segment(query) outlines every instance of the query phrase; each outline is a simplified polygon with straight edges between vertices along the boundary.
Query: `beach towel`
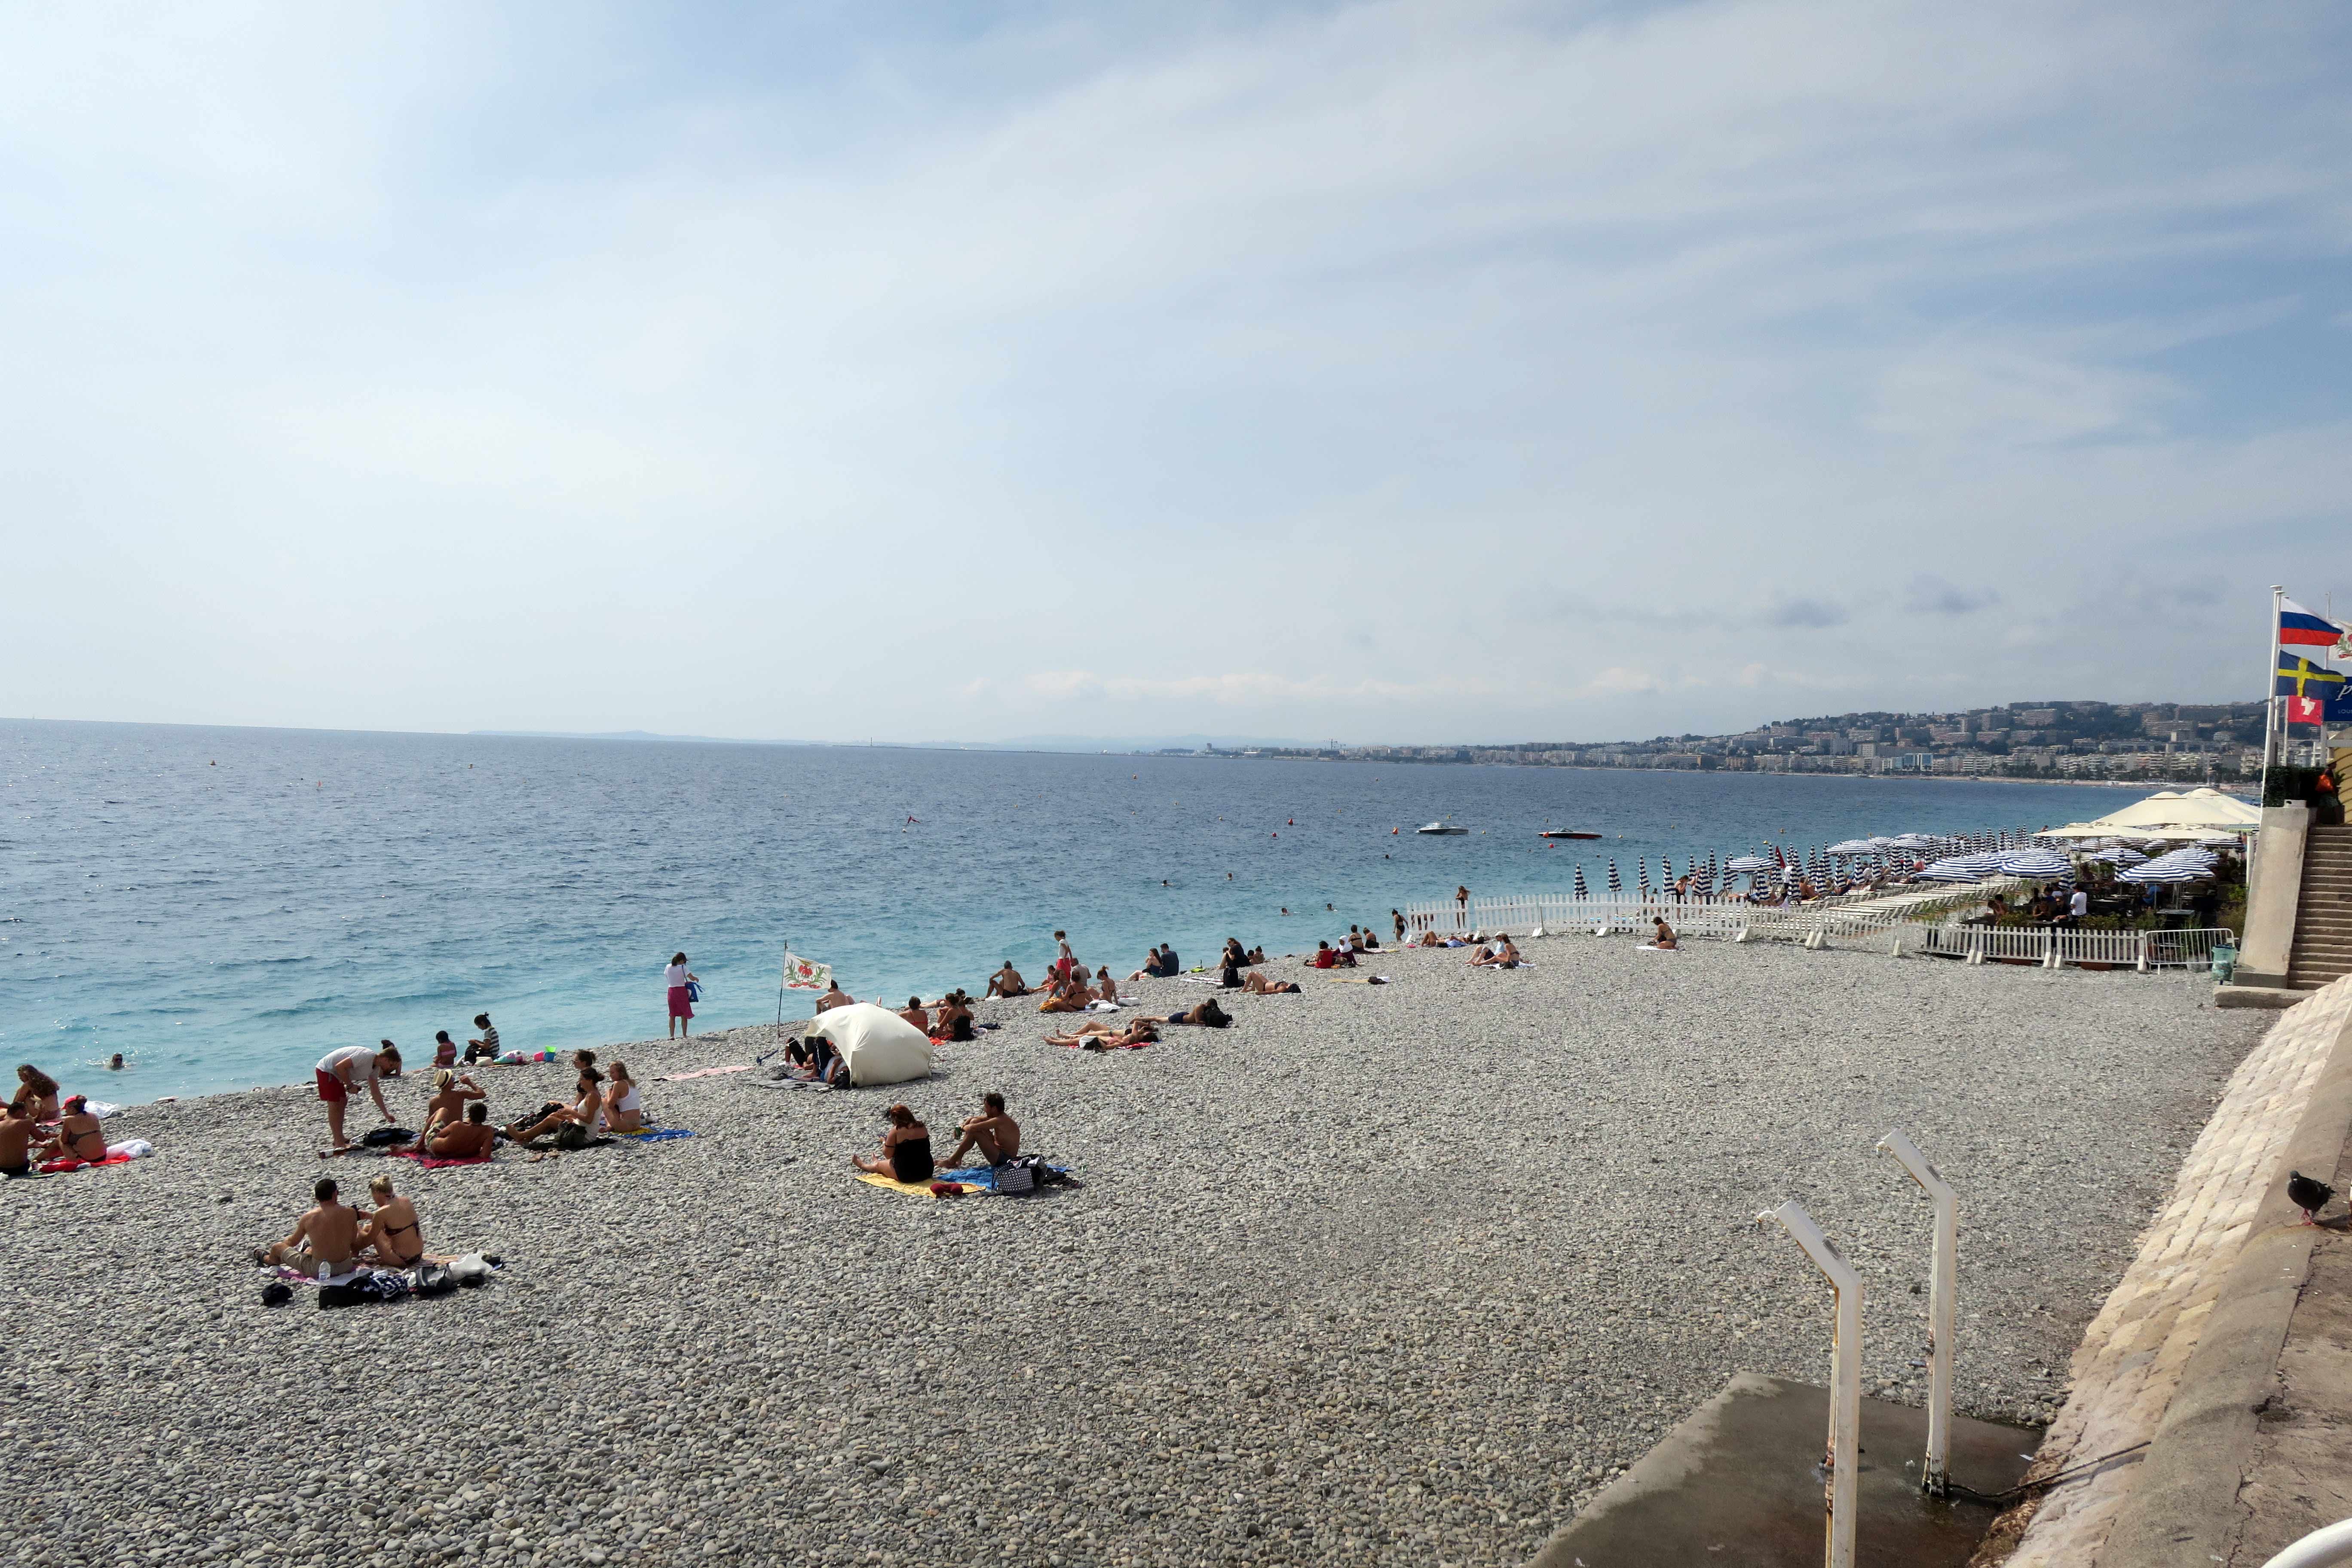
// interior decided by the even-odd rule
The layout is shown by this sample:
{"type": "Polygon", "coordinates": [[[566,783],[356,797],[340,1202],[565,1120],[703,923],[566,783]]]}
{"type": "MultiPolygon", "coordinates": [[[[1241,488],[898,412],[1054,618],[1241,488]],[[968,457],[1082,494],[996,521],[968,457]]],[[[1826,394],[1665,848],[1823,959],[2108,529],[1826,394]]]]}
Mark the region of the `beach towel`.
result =
{"type": "Polygon", "coordinates": [[[652,1080],[657,1082],[673,1082],[705,1079],[753,1070],[753,1064],[740,1064],[708,1068],[679,1074],[659,1076],[652,1080]]]}
{"type": "Polygon", "coordinates": [[[780,1079],[751,1079],[751,1087],[782,1089],[803,1089],[824,1092],[829,1092],[831,1086],[821,1080],[812,1079],[787,1078],[780,1079]]]}
{"type": "Polygon", "coordinates": [[[933,1185],[956,1186],[966,1193],[985,1190],[971,1181],[951,1182],[938,1178],[917,1183],[900,1183],[892,1177],[871,1173],[858,1173],[856,1179],[861,1183],[908,1196],[935,1199],[940,1195],[932,1191],[933,1185]]]}
{"type": "Polygon", "coordinates": [[[102,1120],[119,1112],[121,1107],[117,1104],[85,1098],[84,1111],[93,1117],[102,1120]]]}
{"type": "Polygon", "coordinates": [[[1659,947],[1654,942],[1639,944],[1636,951],[1655,952],[1679,952],[1679,948],[1671,949],[1659,947]]]}
{"type": "Polygon", "coordinates": [[[98,1166],[127,1163],[137,1157],[128,1152],[119,1152],[110,1150],[109,1153],[100,1160],[92,1162],[68,1157],[55,1159],[40,1164],[37,1168],[41,1173],[67,1173],[98,1166]]]}
{"type": "Polygon", "coordinates": [[[311,1273],[286,1265],[265,1268],[263,1272],[281,1280],[313,1286],[325,1285],[334,1286],[349,1284],[368,1276],[373,1268],[371,1265],[360,1264],[343,1273],[322,1279],[311,1273]]]}
{"type": "Polygon", "coordinates": [[[1331,983],[1345,984],[1383,984],[1391,983],[1391,978],[1384,975],[1359,976],[1346,976],[1326,975],[1331,983]]]}
{"type": "Polygon", "coordinates": [[[494,1163],[494,1152],[472,1157],[441,1157],[430,1155],[414,1148],[391,1151],[392,1157],[409,1159],[423,1169],[438,1169],[475,1165],[494,1163]]]}
{"type": "Polygon", "coordinates": [[[632,1140],[641,1143],[691,1137],[695,1135],[692,1131],[677,1128],[649,1128],[630,1131],[614,1131],[615,1137],[632,1140]]]}

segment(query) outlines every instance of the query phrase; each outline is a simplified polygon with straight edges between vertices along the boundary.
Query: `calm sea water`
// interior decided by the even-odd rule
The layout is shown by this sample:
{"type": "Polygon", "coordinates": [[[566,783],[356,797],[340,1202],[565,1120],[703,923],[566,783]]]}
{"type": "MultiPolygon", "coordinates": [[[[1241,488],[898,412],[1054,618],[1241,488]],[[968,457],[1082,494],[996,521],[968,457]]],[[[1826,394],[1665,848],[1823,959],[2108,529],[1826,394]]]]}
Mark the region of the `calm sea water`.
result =
{"type": "MultiPolygon", "coordinates": [[[[2065,786],[1756,775],[621,742],[13,721],[0,726],[0,1053],[119,1100],[296,1080],[330,1047],[390,1037],[421,1060],[439,1027],[463,1042],[476,1012],[489,1011],[509,1046],[558,1048],[663,1033],[662,964],[682,948],[707,985],[700,1021],[714,1028],[774,1018],[782,947],[832,963],[851,992],[889,999],[980,982],[1006,956],[1034,978],[1063,926],[1084,958],[1131,970],[1156,940],[1204,960],[1228,933],[1284,952],[1465,883],[1480,894],[1566,889],[1580,859],[1597,891],[1612,855],[1632,884],[1632,857],[1820,843],[1871,833],[2044,825],[2094,815],[2108,803],[2065,786]],[[1605,843],[1549,847],[1533,836],[1547,824],[1604,831],[1605,843]],[[1471,837],[1417,839],[1412,826],[1450,814],[1471,837]],[[118,1050],[131,1065],[121,1078],[91,1070],[118,1050]]],[[[785,1015],[806,1016],[806,994],[789,994],[785,1015]]]]}

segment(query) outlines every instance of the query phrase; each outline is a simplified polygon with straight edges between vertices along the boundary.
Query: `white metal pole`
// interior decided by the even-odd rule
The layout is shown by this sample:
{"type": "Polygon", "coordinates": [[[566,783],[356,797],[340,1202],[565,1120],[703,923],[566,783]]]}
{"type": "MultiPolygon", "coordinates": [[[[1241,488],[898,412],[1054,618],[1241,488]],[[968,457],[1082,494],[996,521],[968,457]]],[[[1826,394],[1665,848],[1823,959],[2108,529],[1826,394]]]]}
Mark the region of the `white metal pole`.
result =
{"type": "Polygon", "coordinates": [[[1757,1216],[1759,1225],[1777,1222],[1795,1239],[1829,1280],[1834,1291],[1835,1326],[1832,1344],[1827,1458],[1830,1474],[1825,1491],[1825,1568],[1853,1568],[1860,1394],[1861,1321],[1863,1295],[1862,1280],[1799,1203],[1790,1200],[1757,1216]]]}
{"type": "Polygon", "coordinates": [[[1929,1305],[1930,1333],[1927,1445],[1922,1478],[1922,1489],[1940,1498],[1949,1493],[1948,1447],[1950,1423],[1957,1275],[1957,1204],[1954,1191],[1914,1143],[1899,1131],[1891,1131],[1876,1146],[1880,1152],[1893,1154],[1934,1202],[1934,1222],[1929,1305]]]}
{"type": "Polygon", "coordinates": [[[2276,747],[2273,739],[2276,729],[2277,701],[2275,690],[2279,663],[2278,634],[2283,606],[2284,585],[2273,584],[2273,602],[2266,640],[2266,673],[2262,689],[2265,695],[2265,740],[2261,788],[2263,804],[2267,804],[2267,777],[2276,747]]]}
{"type": "Polygon", "coordinates": [[[2262,1568],[2338,1568],[2352,1562],[2352,1520],[2331,1525],[2308,1534],[2266,1561],[2262,1568]]]}

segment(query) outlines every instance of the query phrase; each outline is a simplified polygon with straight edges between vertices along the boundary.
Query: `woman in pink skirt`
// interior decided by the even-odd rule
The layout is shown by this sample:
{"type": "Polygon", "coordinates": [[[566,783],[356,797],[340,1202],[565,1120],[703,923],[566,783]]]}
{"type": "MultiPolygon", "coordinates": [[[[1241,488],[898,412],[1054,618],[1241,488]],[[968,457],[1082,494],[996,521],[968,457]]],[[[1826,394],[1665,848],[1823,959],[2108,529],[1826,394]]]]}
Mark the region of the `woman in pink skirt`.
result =
{"type": "Polygon", "coordinates": [[[665,981],[667,990],[668,1017],[671,1038],[690,1033],[690,1023],[693,1014],[688,989],[689,983],[698,983],[698,977],[688,971],[687,954],[677,952],[665,971],[665,981]]]}

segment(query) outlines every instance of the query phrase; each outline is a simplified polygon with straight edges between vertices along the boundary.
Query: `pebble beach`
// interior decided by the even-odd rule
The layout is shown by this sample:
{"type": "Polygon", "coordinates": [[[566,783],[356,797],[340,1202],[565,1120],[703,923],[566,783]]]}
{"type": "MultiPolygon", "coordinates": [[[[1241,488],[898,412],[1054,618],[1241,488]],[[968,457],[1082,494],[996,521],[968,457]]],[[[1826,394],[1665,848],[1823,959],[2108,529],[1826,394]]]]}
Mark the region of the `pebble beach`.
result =
{"type": "MultiPolygon", "coordinates": [[[[0,1187],[6,1373],[0,1503],[16,1524],[0,1559],[43,1564],[778,1562],[846,1564],[1517,1563],[1735,1371],[1825,1379],[1830,1309],[1819,1275],[1757,1211],[1797,1197],[1865,1277],[1865,1387],[1886,1397],[1922,1399],[1927,1205],[1874,1142],[1892,1127],[1911,1134],[1961,1194],[1958,1405],[1984,1419],[2045,1421],[2063,1397],[2066,1363],[2230,1073],[2268,1019],[2204,1008],[2202,978],[2010,969],[1710,942],[1657,954],[1622,939],[1529,942],[1528,969],[1472,973],[1457,951],[1382,954],[1345,984],[1277,960],[1299,996],[1222,995],[1236,1024],[1108,1055],[1053,1048],[1031,1001],[979,1005],[1003,1028],[943,1050],[930,1081],[841,1093],[762,1088],[758,1072],[653,1082],[776,1050],[772,1028],[619,1045],[658,1121],[694,1137],[430,1173],[370,1154],[321,1164],[324,1121],[307,1084],[125,1109],[108,1137],[152,1139],[151,1159],[0,1187]],[[428,1248],[499,1256],[495,1282],[447,1297],[321,1312],[310,1293],[266,1308],[247,1252],[286,1233],[323,1169],[355,1194],[381,1170],[418,1203],[428,1248]],[[847,1167],[902,1098],[940,1132],[1001,1089],[1033,1150],[1069,1167],[1081,1184],[1026,1197],[914,1198],[857,1184],[847,1167]]],[[[566,1094],[570,1074],[551,1066],[480,1068],[497,1121],[566,1094]]],[[[1149,1012],[1217,993],[1149,980],[1128,988],[1149,1012]]],[[[415,1073],[388,1091],[410,1120],[425,1091],[415,1073]]]]}

